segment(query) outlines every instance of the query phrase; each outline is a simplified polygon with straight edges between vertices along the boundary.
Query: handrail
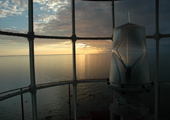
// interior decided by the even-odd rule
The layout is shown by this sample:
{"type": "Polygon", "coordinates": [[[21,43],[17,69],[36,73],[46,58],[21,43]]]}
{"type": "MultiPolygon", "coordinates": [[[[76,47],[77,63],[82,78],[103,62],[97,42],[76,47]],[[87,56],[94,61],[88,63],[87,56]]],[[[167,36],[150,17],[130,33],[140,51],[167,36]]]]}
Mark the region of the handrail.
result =
{"type": "Polygon", "coordinates": [[[26,88],[29,88],[29,86],[25,86],[27,87],[23,87],[10,90],[6,91],[0,93],[0,95],[6,93],[18,90],[26,88]]]}
{"type": "MultiPolygon", "coordinates": [[[[24,87],[19,88],[6,91],[0,93],[0,95],[3,94],[7,93],[11,93],[10,94],[4,95],[0,97],[0,101],[2,101],[9,98],[25,93],[30,92],[30,87],[28,86],[24,87]],[[23,89],[22,90],[22,91],[19,90],[23,89]],[[9,92],[14,92],[12,93],[9,92]]],[[[52,82],[39,84],[36,85],[36,90],[47,88],[56,86],[69,84],[73,84],[73,81],[60,81],[56,82],[52,82]]],[[[107,82],[107,78],[101,78],[97,79],[81,79],[77,80],[77,83],[81,83],[96,82],[107,82]]]]}
{"type": "Polygon", "coordinates": [[[30,91],[29,89],[24,89],[26,90],[19,91],[5,95],[0,97],[0,101],[2,101],[9,98],[16,96],[21,94],[26,93],[30,91]]]}
{"type": "Polygon", "coordinates": [[[39,86],[52,84],[55,83],[53,84],[57,83],[68,82],[73,82],[70,80],[66,81],[61,81],[53,82],[45,83],[37,84],[36,86],[38,87],[39,86]]]}
{"type": "Polygon", "coordinates": [[[72,84],[74,83],[71,81],[59,81],[61,82],[56,82],[55,84],[55,82],[51,84],[47,84],[37,85],[36,88],[37,90],[45,88],[53,87],[61,85],[72,84]]]}

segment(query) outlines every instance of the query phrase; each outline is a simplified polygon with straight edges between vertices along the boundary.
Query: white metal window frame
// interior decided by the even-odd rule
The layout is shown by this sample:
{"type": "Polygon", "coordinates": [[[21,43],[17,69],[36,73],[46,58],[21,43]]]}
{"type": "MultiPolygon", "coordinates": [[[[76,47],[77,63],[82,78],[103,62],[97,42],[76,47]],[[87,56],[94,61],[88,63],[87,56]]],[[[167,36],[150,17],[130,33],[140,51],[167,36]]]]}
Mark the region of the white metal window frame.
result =
{"type": "MultiPolygon", "coordinates": [[[[18,33],[14,33],[10,32],[0,31],[0,35],[10,35],[15,36],[24,37],[28,38],[29,44],[29,49],[30,69],[30,81],[31,85],[28,87],[20,88],[13,90],[8,91],[1,93],[0,94],[1,94],[17,90],[22,90],[20,91],[14,92],[4,96],[0,97],[0,101],[13,97],[17,95],[21,95],[21,100],[22,98],[22,94],[29,92],[31,93],[32,103],[32,115],[33,120],[37,120],[37,110],[36,95],[36,91],[40,89],[61,85],[69,84],[73,84],[74,107],[74,120],[77,120],[77,85],[78,83],[95,82],[104,82],[108,81],[106,79],[90,80],[77,80],[76,75],[76,49],[75,51],[76,44],[76,40],[112,40],[112,37],[77,37],[75,33],[75,0],[72,0],[72,36],[70,37],[51,36],[35,35],[34,36],[33,21],[33,0],[28,0],[28,17],[29,23],[28,21],[29,27],[28,34],[18,33]],[[35,81],[35,77],[34,58],[34,38],[38,38],[57,39],[71,39],[72,41],[72,45],[73,65],[73,80],[71,81],[64,81],[58,82],[51,84],[46,84],[36,85],[35,81]]],[[[155,18],[156,24],[155,23],[156,29],[155,35],[150,35],[145,37],[148,38],[154,38],[156,41],[156,78],[154,82],[155,82],[155,120],[159,120],[159,109],[160,85],[163,84],[167,84],[165,83],[160,83],[159,80],[159,41],[161,38],[170,37],[170,34],[160,34],[159,29],[159,0],[155,0],[155,14],[156,14],[155,18]]],[[[112,0],[112,6],[113,28],[115,27],[114,14],[114,0],[112,0]]]]}

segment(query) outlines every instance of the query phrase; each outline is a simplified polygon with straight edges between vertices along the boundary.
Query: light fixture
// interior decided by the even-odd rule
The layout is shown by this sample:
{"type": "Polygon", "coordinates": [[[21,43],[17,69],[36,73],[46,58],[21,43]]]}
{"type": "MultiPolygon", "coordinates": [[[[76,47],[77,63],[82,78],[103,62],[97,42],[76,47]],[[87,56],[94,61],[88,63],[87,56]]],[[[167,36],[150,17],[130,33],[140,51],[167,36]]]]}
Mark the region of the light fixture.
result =
{"type": "Polygon", "coordinates": [[[116,91],[119,95],[119,96],[116,101],[116,102],[110,105],[110,110],[114,113],[119,115],[123,118],[125,118],[123,120],[129,119],[133,120],[136,117],[141,118],[145,116],[149,113],[149,110],[145,107],[141,106],[140,99],[139,101],[138,95],[143,92],[149,90],[153,84],[150,80],[149,75],[149,70],[147,56],[146,44],[145,35],[145,28],[141,26],[135,24],[129,23],[126,24],[118,27],[113,30],[113,43],[112,56],[108,86],[116,91]]]}

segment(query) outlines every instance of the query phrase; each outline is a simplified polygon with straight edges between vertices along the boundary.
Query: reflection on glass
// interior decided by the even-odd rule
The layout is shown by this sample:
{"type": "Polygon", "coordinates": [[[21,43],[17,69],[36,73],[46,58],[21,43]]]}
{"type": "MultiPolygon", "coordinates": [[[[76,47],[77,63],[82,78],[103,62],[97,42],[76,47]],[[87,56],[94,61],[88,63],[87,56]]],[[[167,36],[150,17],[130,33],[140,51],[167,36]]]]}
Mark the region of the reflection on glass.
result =
{"type": "Polygon", "coordinates": [[[112,59],[110,73],[110,82],[111,84],[120,85],[124,84],[129,85],[141,85],[149,83],[149,71],[147,57],[146,48],[145,33],[145,29],[144,27],[129,23],[128,23],[124,25],[116,28],[113,33],[114,39],[113,37],[113,42],[112,59]]]}

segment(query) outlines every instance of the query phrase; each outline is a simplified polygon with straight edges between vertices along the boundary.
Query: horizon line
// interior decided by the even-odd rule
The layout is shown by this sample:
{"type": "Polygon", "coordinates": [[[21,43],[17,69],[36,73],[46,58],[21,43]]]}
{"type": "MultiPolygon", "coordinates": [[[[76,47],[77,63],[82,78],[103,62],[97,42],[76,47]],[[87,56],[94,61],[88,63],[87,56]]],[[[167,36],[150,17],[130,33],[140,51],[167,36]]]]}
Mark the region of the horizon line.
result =
{"type": "MultiPolygon", "coordinates": [[[[105,52],[103,53],[79,53],[75,55],[86,55],[91,54],[89,55],[96,54],[108,54],[112,52],[105,52]]],[[[33,55],[36,56],[44,56],[57,55],[74,55],[72,54],[39,54],[37,55],[33,55]]],[[[0,55],[0,57],[4,57],[13,56],[29,56],[29,54],[27,55],[0,55]]]]}

